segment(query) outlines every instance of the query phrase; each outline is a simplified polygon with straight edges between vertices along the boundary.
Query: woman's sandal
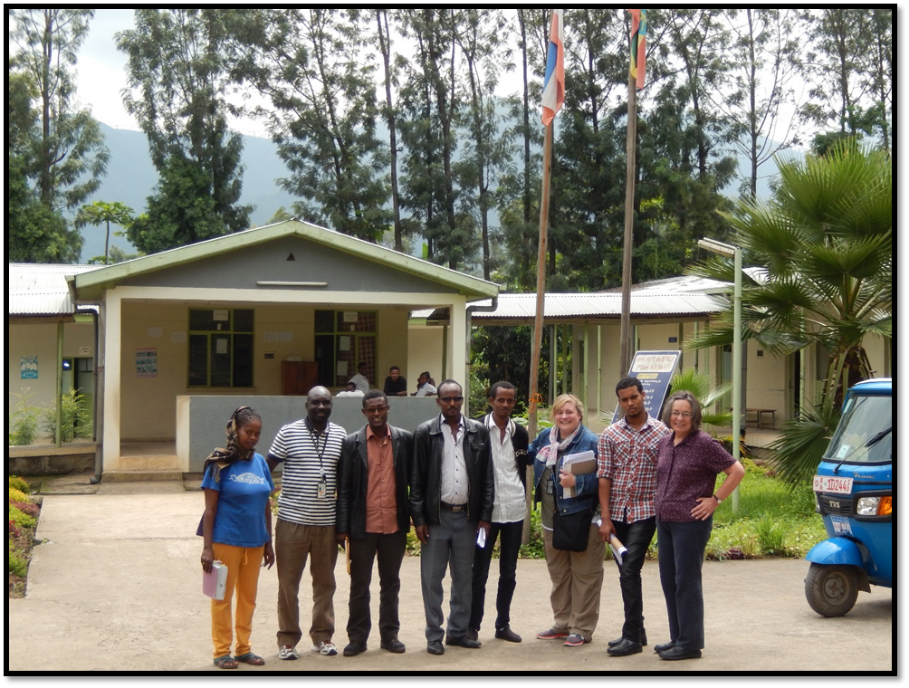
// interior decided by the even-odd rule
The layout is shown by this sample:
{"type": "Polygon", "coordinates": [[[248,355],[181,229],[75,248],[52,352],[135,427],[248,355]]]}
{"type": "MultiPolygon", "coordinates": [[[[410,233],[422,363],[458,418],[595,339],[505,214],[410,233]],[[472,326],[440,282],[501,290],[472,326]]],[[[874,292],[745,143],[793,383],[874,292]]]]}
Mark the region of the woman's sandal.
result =
{"type": "Polygon", "coordinates": [[[261,666],[265,664],[265,660],[261,657],[251,652],[241,655],[237,656],[234,658],[236,661],[245,663],[250,665],[257,666],[261,666]]]}
{"type": "Polygon", "coordinates": [[[239,665],[236,659],[230,655],[226,655],[214,659],[213,663],[217,667],[221,669],[237,669],[239,665]]]}

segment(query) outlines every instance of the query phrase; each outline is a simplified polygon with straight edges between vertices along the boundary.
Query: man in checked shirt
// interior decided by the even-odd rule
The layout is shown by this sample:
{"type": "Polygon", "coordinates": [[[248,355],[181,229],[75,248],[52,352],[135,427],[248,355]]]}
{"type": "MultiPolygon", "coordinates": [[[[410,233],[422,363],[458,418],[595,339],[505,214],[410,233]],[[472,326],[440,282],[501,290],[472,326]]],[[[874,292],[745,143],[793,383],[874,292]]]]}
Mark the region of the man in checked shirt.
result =
{"type": "Polygon", "coordinates": [[[625,377],[617,383],[616,392],[625,416],[604,430],[598,441],[598,460],[599,496],[602,514],[601,537],[607,543],[614,534],[627,549],[619,574],[625,617],[621,638],[609,641],[608,655],[625,656],[641,652],[647,641],[644,627],[641,572],[645,557],[656,528],[654,502],[659,438],[671,432],[662,422],[649,416],[644,405],[645,394],[641,382],[634,377],[625,377]]]}

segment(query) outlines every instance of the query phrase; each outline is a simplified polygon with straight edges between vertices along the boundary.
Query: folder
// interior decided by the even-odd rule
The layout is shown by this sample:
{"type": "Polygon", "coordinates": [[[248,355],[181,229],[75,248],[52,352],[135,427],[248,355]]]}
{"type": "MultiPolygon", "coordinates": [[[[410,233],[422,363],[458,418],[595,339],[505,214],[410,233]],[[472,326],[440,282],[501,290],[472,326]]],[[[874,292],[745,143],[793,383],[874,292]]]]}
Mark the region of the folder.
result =
{"type": "MultiPolygon", "coordinates": [[[[597,469],[597,460],[593,452],[589,450],[588,451],[567,455],[564,458],[562,464],[562,470],[571,473],[576,476],[594,473],[597,469]]],[[[576,497],[576,491],[574,487],[563,488],[563,495],[567,498],[571,498],[576,497]]]]}
{"type": "Polygon", "coordinates": [[[217,559],[212,564],[211,572],[207,573],[203,571],[203,593],[215,600],[223,600],[225,595],[227,574],[227,566],[217,559]]]}

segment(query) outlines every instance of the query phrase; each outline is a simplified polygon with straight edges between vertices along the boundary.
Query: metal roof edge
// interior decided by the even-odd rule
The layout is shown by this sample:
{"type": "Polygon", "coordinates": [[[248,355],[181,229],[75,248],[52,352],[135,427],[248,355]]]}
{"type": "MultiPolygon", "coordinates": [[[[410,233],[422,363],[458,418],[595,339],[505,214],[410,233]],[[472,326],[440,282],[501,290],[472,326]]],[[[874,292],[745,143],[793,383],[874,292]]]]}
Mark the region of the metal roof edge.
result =
{"type": "Polygon", "coordinates": [[[464,295],[473,298],[489,298],[497,295],[499,289],[497,284],[467,275],[378,245],[300,220],[288,220],[277,223],[249,229],[149,255],[109,266],[103,266],[88,273],[75,275],[72,281],[76,292],[93,287],[102,288],[125,278],[186,264],[245,246],[261,244],[283,236],[299,236],[392,268],[409,272],[456,289],[464,295]]]}

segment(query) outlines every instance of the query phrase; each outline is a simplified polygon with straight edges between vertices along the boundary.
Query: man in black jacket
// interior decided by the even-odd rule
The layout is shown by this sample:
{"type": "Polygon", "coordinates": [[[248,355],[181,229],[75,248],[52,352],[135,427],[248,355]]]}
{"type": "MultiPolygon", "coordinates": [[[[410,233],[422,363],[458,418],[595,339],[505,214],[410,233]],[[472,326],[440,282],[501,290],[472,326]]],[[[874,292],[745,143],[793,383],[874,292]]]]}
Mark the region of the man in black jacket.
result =
{"type": "Polygon", "coordinates": [[[408,484],[412,461],[413,437],[411,433],[388,424],[389,403],[384,391],[372,390],[363,397],[363,412],[368,424],[345,439],[338,471],[337,538],[349,548],[351,582],[350,587],[348,631],[349,641],[343,652],[344,656],[355,656],[365,651],[371,627],[369,590],[374,559],[378,556],[380,587],[379,623],[381,648],[394,653],[405,653],[405,646],[397,637],[400,625],[398,612],[400,584],[399,572],[405,551],[407,534],[410,528],[408,484]]]}
{"type": "Polygon", "coordinates": [[[484,613],[486,587],[494,545],[497,537],[501,537],[499,561],[499,578],[496,605],[495,637],[511,642],[521,642],[521,637],[510,628],[510,608],[516,584],[516,569],[526,513],[526,469],[529,464],[527,451],[529,440],[527,429],[511,420],[516,400],[516,388],[510,382],[500,381],[491,386],[487,399],[492,409],[481,421],[489,431],[495,490],[495,499],[491,528],[484,546],[476,545],[472,579],[472,608],[467,637],[477,639],[484,613]]]}
{"type": "Polygon", "coordinates": [[[427,652],[436,655],[444,654],[443,635],[447,644],[479,649],[481,642],[467,636],[471,605],[471,576],[475,545],[480,529],[488,536],[493,509],[494,486],[488,433],[483,423],[462,416],[463,393],[461,385],[453,380],[445,380],[438,388],[437,404],[441,411],[439,416],[421,424],[414,432],[414,458],[410,495],[411,511],[417,535],[421,542],[421,578],[426,622],[427,652]],[[451,570],[451,593],[447,635],[443,633],[442,580],[449,565],[451,570]]]}

